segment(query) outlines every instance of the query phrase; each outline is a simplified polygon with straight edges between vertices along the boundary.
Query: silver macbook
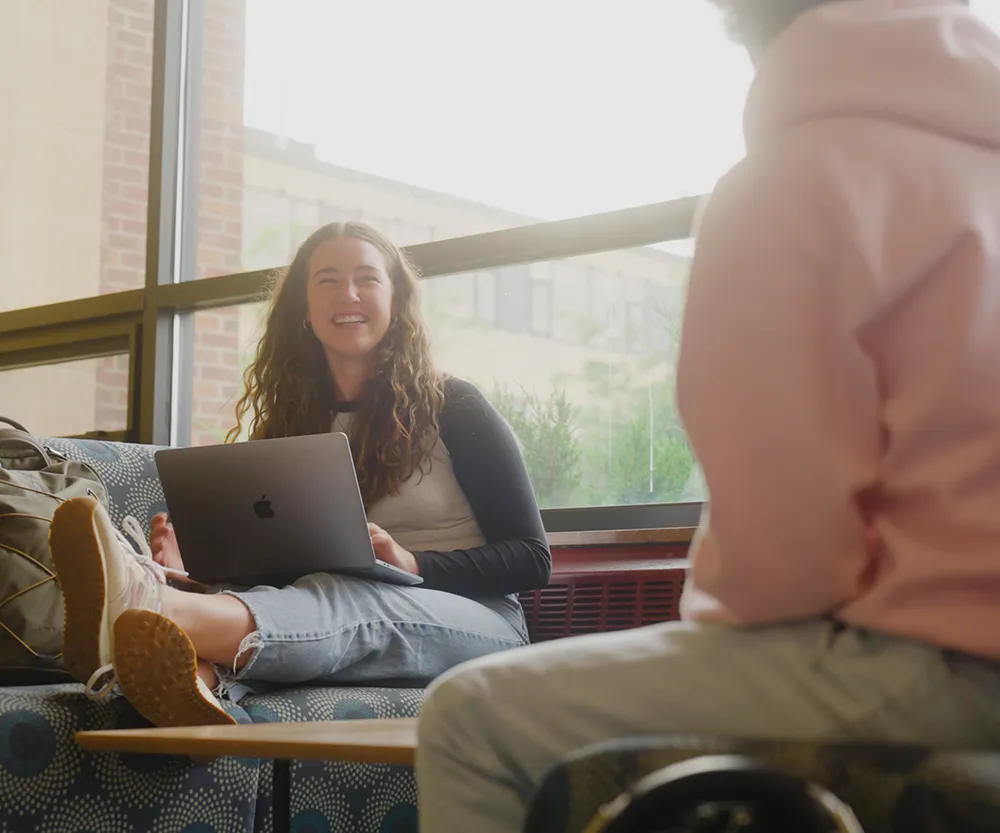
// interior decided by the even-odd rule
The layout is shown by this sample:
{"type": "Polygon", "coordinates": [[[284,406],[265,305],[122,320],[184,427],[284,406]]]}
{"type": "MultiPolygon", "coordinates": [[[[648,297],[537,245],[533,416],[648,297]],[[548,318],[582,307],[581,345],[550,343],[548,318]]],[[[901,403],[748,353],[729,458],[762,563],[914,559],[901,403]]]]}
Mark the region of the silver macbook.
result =
{"type": "Polygon", "coordinates": [[[286,584],[304,575],[317,572],[337,572],[396,584],[418,585],[422,578],[375,558],[348,439],[344,433],[333,433],[209,446],[161,449],[154,456],[170,516],[189,577],[204,584],[286,584]]]}

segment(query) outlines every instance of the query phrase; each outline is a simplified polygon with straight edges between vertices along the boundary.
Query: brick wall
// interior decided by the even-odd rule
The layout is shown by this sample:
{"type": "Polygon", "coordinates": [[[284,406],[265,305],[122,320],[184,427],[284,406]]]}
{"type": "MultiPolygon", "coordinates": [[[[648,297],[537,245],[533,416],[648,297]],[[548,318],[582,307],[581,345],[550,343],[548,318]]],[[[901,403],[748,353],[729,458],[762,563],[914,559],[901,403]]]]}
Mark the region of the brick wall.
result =
{"type": "MultiPolygon", "coordinates": [[[[144,284],[149,154],[153,21],[153,0],[108,0],[107,62],[100,288],[101,294],[138,288],[144,284]]],[[[127,425],[128,356],[115,356],[99,360],[96,375],[95,427],[99,430],[120,430],[127,425]]]]}
{"type": "MultiPolygon", "coordinates": [[[[153,0],[109,0],[101,293],[139,288],[144,284],[153,24],[153,0]]],[[[246,0],[205,0],[203,72],[198,164],[197,278],[240,271],[242,243],[244,18],[246,0]]],[[[239,373],[237,310],[199,312],[195,317],[193,442],[213,442],[233,424],[232,399],[239,373]]],[[[97,372],[96,428],[118,430],[127,424],[128,364],[126,356],[101,359],[97,372]]]]}

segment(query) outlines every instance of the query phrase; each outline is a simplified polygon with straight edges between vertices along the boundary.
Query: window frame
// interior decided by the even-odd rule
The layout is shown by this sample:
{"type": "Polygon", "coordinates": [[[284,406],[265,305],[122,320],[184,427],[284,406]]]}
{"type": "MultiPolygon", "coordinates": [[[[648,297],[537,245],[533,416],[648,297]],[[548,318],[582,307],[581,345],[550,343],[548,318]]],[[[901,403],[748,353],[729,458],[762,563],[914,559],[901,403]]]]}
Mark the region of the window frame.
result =
{"type": "MultiPolygon", "coordinates": [[[[145,282],[142,288],[0,313],[0,370],[127,352],[130,358],[128,424],[126,431],[84,435],[159,445],[172,445],[191,403],[191,386],[177,372],[191,362],[193,312],[260,301],[272,268],[192,280],[197,232],[197,156],[203,4],[186,0],[155,0],[145,282]]],[[[405,250],[425,279],[484,271],[689,239],[701,195],[641,206],[412,245],[405,250]]],[[[547,529],[558,532],[695,526],[701,503],[676,503],[543,510],[547,529]]],[[[553,313],[549,297],[549,331],[553,313]]]]}

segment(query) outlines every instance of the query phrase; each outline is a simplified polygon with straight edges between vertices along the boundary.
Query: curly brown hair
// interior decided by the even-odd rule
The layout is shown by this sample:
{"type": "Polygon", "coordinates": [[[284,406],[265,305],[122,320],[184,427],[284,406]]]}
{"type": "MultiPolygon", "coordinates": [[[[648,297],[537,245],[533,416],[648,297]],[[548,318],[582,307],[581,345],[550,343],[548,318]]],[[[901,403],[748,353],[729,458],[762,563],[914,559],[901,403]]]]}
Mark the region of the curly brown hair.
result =
{"type": "Polygon", "coordinates": [[[394,315],[388,331],[374,351],[374,372],[357,401],[350,439],[362,497],[366,508],[393,493],[420,468],[437,442],[439,414],[444,402],[444,382],[432,359],[428,331],[420,307],[418,274],[403,252],[376,230],[361,222],[331,223],[315,231],[299,248],[290,266],[274,275],[268,287],[269,305],[265,328],[254,359],[243,375],[245,390],[236,407],[237,424],[226,436],[227,443],[239,439],[246,421],[251,440],[330,432],[337,405],[333,381],[319,340],[303,324],[307,314],[306,288],[309,262],[317,246],[331,239],[344,236],[370,243],[383,254],[393,289],[394,315]]]}

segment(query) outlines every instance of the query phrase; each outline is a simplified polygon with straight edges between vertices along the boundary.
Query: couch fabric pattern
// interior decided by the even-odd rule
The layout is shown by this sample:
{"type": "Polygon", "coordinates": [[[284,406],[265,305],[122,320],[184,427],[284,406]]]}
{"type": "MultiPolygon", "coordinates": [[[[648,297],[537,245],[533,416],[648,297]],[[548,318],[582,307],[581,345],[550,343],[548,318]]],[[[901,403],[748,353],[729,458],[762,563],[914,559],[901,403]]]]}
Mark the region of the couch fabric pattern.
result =
{"type": "MultiPolygon", "coordinates": [[[[0,833],[101,831],[111,832],[230,833],[272,830],[271,762],[226,757],[209,763],[174,757],[84,753],[74,742],[73,733],[87,729],[132,728],[147,725],[123,698],[113,697],[98,703],[86,699],[79,684],[0,688],[0,833]]],[[[292,766],[293,830],[303,833],[416,833],[416,792],[412,768],[381,765],[303,762],[292,766]]],[[[358,687],[306,687],[249,695],[226,707],[242,722],[300,721],[416,716],[423,698],[421,689],[358,687]]],[[[166,509],[153,458],[156,447],[99,441],[50,439],[44,443],[59,454],[92,464],[104,479],[109,495],[109,514],[117,526],[125,515],[134,515],[146,529],[153,515],[166,509]]]]}

